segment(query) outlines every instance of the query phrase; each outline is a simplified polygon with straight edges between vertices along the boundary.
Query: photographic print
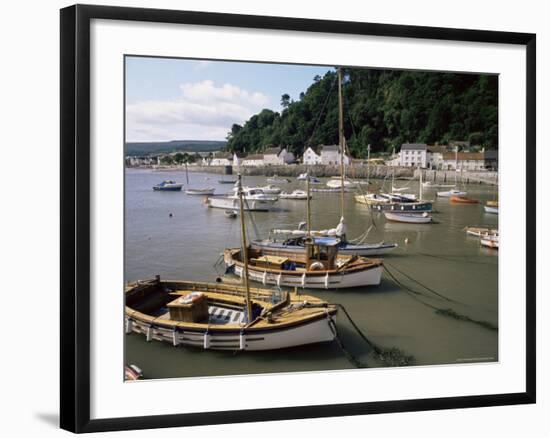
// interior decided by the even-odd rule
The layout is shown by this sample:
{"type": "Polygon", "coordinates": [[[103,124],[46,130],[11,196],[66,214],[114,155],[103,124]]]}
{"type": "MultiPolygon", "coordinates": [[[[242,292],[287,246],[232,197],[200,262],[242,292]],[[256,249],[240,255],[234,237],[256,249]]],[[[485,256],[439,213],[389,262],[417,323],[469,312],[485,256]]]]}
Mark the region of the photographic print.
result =
{"type": "Polygon", "coordinates": [[[124,56],[125,181],[124,254],[125,380],[322,371],[362,368],[452,365],[498,361],[498,212],[498,111],[499,77],[495,74],[409,70],[323,65],[308,65],[136,56],[124,56]]]}

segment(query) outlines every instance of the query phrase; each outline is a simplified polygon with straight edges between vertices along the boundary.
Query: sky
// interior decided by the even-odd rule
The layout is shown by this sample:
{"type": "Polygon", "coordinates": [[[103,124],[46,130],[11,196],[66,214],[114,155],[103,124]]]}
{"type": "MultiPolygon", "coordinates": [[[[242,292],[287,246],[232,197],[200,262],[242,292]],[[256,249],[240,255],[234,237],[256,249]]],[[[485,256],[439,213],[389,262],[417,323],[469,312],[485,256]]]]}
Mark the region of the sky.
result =
{"type": "Polygon", "coordinates": [[[126,57],[126,142],[139,142],[182,140],[224,140],[233,123],[242,124],[253,115],[265,108],[281,111],[281,96],[286,92],[295,101],[311,84],[316,75],[323,76],[331,67],[236,62],[135,57],[126,57]]]}

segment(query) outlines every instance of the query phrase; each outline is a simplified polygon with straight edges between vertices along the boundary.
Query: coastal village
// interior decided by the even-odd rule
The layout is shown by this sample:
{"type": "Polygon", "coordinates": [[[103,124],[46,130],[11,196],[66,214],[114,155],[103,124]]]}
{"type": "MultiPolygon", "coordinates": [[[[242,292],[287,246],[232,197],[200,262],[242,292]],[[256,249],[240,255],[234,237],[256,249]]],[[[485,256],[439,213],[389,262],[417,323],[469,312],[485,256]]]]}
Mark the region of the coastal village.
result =
{"type": "MultiPolygon", "coordinates": [[[[127,167],[151,167],[156,168],[168,166],[176,167],[188,165],[202,168],[207,172],[209,168],[224,167],[229,166],[235,168],[268,168],[274,166],[286,166],[290,169],[299,165],[311,167],[336,167],[340,165],[341,159],[340,149],[338,145],[320,145],[316,148],[307,147],[301,157],[297,157],[285,147],[267,146],[262,154],[246,154],[222,151],[214,152],[200,152],[190,153],[175,152],[159,155],[137,156],[127,156],[125,160],[127,167]]],[[[369,159],[369,165],[382,165],[392,167],[417,168],[433,170],[453,170],[481,172],[498,170],[498,150],[486,150],[478,146],[472,146],[467,142],[452,142],[448,145],[429,145],[422,143],[410,143],[402,144],[398,152],[369,159]]],[[[368,160],[355,158],[348,154],[344,154],[344,165],[348,167],[365,167],[368,160]]]]}

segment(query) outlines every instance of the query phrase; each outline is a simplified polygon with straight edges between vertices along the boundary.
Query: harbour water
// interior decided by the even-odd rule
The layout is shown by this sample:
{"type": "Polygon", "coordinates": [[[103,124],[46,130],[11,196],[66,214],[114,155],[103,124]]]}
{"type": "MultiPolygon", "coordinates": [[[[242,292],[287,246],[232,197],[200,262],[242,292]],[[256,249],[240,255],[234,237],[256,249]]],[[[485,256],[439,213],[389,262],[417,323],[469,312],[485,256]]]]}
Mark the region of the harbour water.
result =
{"type": "MultiPolygon", "coordinates": [[[[383,215],[369,212],[366,206],[354,202],[353,193],[346,194],[345,214],[349,239],[359,237],[370,227],[367,242],[395,242],[400,245],[392,254],[382,257],[388,270],[395,278],[385,272],[380,286],[336,291],[310,290],[310,294],[344,306],[361,331],[377,346],[394,351],[396,355],[413,356],[413,365],[433,365],[498,361],[498,302],[498,250],[480,247],[478,238],[467,237],[463,227],[471,225],[498,226],[498,216],[485,213],[482,204],[456,205],[443,198],[436,199],[434,189],[424,189],[424,199],[434,199],[434,224],[422,225],[386,222],[383,215]],[[455,316],[437,310],[451,309],[455,316]]],[[[125,281],[151,278],[158,274],[168,279],[211,281],[223,274],[224,267],[216,264],[225,247],[240,246],[239,220],[225,218],[222,210],[207,208],[202,196],[189,196],[183,192],[153,192],[152,186],[168,178],[185,183],[185,174],[179,171],[169,172],[127,168],[125,187],[125,281]]],[[[169,343],[147,342],[142,335],[125,335],[125,362],[138,365],[144,372],[144,379],[346,369],[354,367],[337,342],[269,352],[224,352],[173,346],[169,343]]],[[[248,222],[249,238],[266,237],[272,228],[295,228],[305,217],[305,201],[279,200],[274,211],[253,213],[253,222],[248,222]]],[[[349,353],[368,366],[384,366],[385,362],[372,352],[341,311],[338,317],[339,336],[349,353]]],[[[312,208],[312,229],[334,228],[340,219],[339,194],[313,193],[312,208]]],[[[233,186],[219,183],[220,175],[190,172],[191,187],[215,187],[217,194],[229,192],[233,186]]],[[[494,199],[495,187],[475,184],[463,186],[469,196],[484,201],[494,199]]],[[[267,184],[264,176],[248,176],[243,183],[250,186],[267,184]]],[[[284,190],[305,189],[305,182],[294,181],[280,186],[284,190]]],[[[418,191],[418,182],[398,181],[399,185],[410,185],[411,192],[418,191]]]]}

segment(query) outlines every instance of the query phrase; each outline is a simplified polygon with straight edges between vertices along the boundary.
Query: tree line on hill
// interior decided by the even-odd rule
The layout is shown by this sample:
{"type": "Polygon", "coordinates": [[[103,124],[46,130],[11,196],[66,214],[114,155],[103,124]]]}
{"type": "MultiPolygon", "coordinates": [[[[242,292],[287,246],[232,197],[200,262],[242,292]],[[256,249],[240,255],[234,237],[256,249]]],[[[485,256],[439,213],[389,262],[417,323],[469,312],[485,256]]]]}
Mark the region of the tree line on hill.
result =
{"type": "MultiPolygon", "coordinates": [[[[489,149],[496,149],[498,145],[498,76],[488,75],[369,69],[343,69],[344,132],[348,147],[354,157],[365,158],[370,143],[372,152],[388,152],[404,143],[448,144],[452,140],[460,140],[489,149]]],[[[227,138],[226,150],[250,153],[260,152],[270,145],[285,146],[299,157],[308,146],[338,144],[338,88],[336,71],[330,70],[322,77],[316,76],[307,90],[301,93],[298,100],[291,100],[287,93],[281,97],[282,112],[265,109],[254,115],[242,125],[233,124],[227,138]]]]}

